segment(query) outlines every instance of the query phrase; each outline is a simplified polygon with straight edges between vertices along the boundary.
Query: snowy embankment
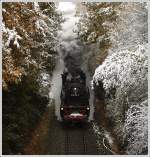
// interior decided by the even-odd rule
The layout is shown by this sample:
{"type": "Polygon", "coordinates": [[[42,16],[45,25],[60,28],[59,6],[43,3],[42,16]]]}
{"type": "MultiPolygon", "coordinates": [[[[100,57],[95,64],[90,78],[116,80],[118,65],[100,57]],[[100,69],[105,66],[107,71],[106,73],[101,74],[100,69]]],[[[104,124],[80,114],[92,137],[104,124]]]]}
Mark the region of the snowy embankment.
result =
{"type": "Polygon", "coordinates": [[[110,97],[108,100],[108,104],[106,108],[108,116],[114,121],[114,129],[119,139],[125,147],[127,154],[147,154],[148,140],[148,82],[147,78],[148,76],[148,57],[147,50],[148,46],[147,41],[147,11],[146,4],[134,3],[123,3],[118,10],[118,14],[119,16],[117,20],[116,27],[109,32],[110,37],[113,47],[109,50],[109,54],[105,60],[95,71],[93,78],[93,84],[98,86],[101,81],[106,92],[110,97]],[[112,95],[112,90],[116,92],[112,95]]]}

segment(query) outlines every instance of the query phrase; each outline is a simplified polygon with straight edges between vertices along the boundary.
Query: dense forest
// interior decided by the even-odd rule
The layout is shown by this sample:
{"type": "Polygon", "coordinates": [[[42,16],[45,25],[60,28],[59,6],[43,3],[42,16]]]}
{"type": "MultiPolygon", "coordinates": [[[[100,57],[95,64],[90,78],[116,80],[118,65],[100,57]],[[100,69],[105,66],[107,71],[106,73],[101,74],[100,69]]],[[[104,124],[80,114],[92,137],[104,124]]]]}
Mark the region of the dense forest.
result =
{"type": "MultiPolygon", "coordinates": [[[[53,83],[57,84],[60,79],[52,81],[55,68],[60,66],[57,60],[58,57],[64,57],[68,51],[73,56],[71,52],[77,47],[77,60],[83,62],[79,64],[85,71],[94,96],[95,110],[100,106],[104,109],[104,113],[110,125],[109,127],[123,151],[124,154],[136,155],[147,154],[148,150],[148,51],[148,8],[147,3],[119,2],[96,3],[86,2],[76,4],[76,15],[71,15],[70,21],[62,26],[65,21],[62,14],[57,8],[58,4],[51,2],[25,2],[2,2],[2,63],[3,69],[2,73],[3,77],[2,82],[2,130],[3,154],[23,154],[23,149],[28,141],[30,140],[30,136],[49,104],[55,101],[48,95],[56,93],[51,93],[50,89],[53,83]],[[72,31],[76,36],[68,35],[71,31],[69,30],[72,25],[76,25],[76,29],[72,31]],[[63,42],[68,50],[60,50],[63,42]],[[64,41],[59,40],[62,36],[64,41]],[[69,27],[67,23],[71,23],[69,27]]],[[[97,129],[103,127],[99,124],[94,128],[100,137],[102,133],[97,129]]],[[[103,119],[102,114],[97,112],[98,119],[103,119]]],[[[67,12],[66,19],[70,19],[67,12]]],[[[58,74],[56,70],[55,74],[58,74]]]]}
{"type": "Polygon", "coordinates": [[[38,121],[42,115],[46,107],[49,102],[49,98],[50,78],[53,70],[55,66],[55,59],[57,55],[56,47],[58,42],[56,38],[57,34],[57,30],[60,28],[60,24],[62,20],[61,15],[56,12],[56,7],[54,3],[2,3],[3,10],[2,8],[3,19],[2,23],[3,33],[3,56],[2,60],[3,66],[3,104],[2,108],[3,116],[3,154],[16,154],[20,152],[26,142],[30,138],[30,134],[36,125],[38,121]]]}
{"type": "Polygon", "coordinates": [[[88,45],[91,44],[91,50],[89,53],[89,60],[88,65],[91,76],[93,74],[92,87],[95,92],[96,99],[102,100],[102,92],[105,94],[106,114],[113,127],[114,132],[117,136],[118,140],[125,150],[126,154],[146,154],[148,145],[148,79],[147,81],[148,73],[148,55],[147,51],[148,45],[148,14],[147,3],[83,3],[87,11],[80,13],[80,20],[78,24],[78,34],[83,42],[88,45]],[[92,50],[96,47],[96,51],[92,50]]]}

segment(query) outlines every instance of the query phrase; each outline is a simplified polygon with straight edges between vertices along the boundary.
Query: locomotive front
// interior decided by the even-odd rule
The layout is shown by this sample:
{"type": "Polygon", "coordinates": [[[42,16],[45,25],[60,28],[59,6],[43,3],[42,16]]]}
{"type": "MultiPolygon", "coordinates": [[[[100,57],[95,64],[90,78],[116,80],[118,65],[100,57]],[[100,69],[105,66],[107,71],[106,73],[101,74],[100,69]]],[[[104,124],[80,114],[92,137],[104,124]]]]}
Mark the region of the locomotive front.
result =
{"type": "Polygon", "coordinates": [[[61,94],[61,102],[60,113],[63,121],[75,121],[86,122],[88,119],[90,111],[89,100],[89,90],[84,81],[79,77],[78,79],[72,78],[70,82],[66,81],[66,82],[62,89],[61,94]]]}

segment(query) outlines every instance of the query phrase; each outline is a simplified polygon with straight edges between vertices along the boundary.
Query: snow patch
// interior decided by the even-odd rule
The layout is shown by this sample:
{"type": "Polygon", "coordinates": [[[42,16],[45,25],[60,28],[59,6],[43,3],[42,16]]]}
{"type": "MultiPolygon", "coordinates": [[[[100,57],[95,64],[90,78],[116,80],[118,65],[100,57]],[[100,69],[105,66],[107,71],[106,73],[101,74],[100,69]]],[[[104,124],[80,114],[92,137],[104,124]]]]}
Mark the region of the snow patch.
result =
{"type": "Polygon", "coordinates": [[[104,13],[102,14],[111,14],[112,8],[113,7],[108,7],[106,8],[101,8],[98,13],[100,14],[104,13]]]}
{"type": "Polygon", "coordinates": [[[10,29],[5,27],[4,22],[2,25],[3,32],[7,34],[8,36],[8,38],[5,45],[8,47],[9,47],[11,41],[13,41],[13,44],[17,46],[17,48],[20,48],[20,44],[19,44],[18,40],[21,40],[23,38],[19,35],[18,34],[15,29],[11,30],[10,29]]]}
{"type": "Polygon", "coordinates": [[[111,146],[113,143],[114,143],[112,137],[111,137],[109,132],[105,131],[105,133],[104,133],[106,138],[108,141],[111,146]]]}

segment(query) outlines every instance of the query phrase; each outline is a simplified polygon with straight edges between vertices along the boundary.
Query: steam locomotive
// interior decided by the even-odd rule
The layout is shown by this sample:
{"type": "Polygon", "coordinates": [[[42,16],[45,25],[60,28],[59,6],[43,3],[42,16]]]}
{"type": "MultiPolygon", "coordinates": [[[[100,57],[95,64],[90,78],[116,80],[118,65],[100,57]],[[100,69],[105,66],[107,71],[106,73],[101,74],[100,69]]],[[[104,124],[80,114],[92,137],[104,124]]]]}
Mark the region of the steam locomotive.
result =
{"type": "Polygon", "coordinates": [[[84,73],[80,69],[73,74],[67,72],[62,74],[62,82],[61,99],[60,114],[62,118],[63,121],[71,121],[86,122],[88,119],[90,111],[89,100],[90,96],[88,87],[86,87],[86,78],[84,73]]]}

